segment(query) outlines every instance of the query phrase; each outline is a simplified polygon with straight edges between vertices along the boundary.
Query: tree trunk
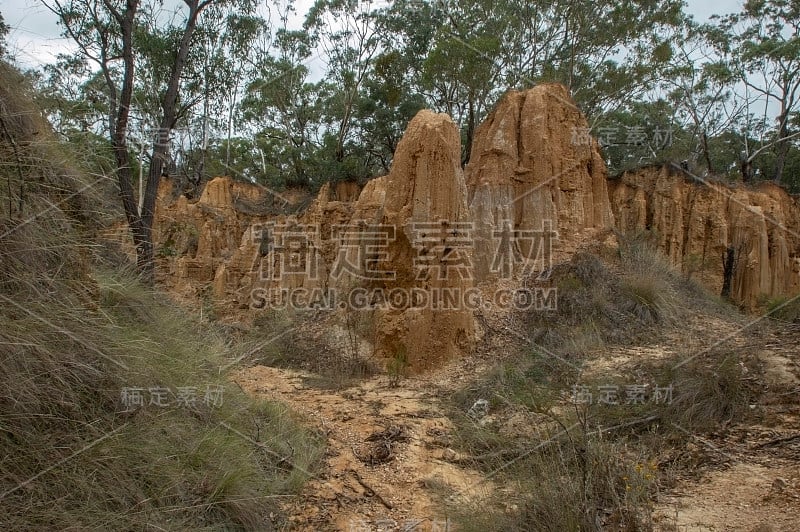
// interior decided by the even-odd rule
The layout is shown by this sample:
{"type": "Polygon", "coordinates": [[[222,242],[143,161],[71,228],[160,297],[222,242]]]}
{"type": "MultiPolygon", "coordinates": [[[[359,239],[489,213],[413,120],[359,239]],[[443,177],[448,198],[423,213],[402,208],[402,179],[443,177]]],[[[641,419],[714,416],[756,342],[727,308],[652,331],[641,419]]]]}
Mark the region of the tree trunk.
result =
{"type": "Polygon", "coordinates": [[[160,180],[167,157],[170,133],[174,127],[176,119],[176,108],[181,75],[188,56],[189,48],[199,13],[211,1],[207,0],[198,7],[200,0],[192,0],[189,4],[189,13],[164,97],[162,101],[163,116],[157,134],[157,138],[153,147],[143,205],[140,226],[141,241],[139,246],[141,253],[137,253],[137,265],[143,278],[147,282],[152,283],[154,279],[154,250],[152,236],[152,232],[155,210],[155,204],[160,180]]]}
{"type": "Polygon", "coordinates": [[[140,264],[146,249],[144,245],[146,236],[133,191],[131,163],[127,145],[127,133],[129,117],[129,112],[133,89],[134,61],[132,42],[132,35],[135,15],[138,8],[138,0],[128,0],[125,11],[121,14],[114,13],[121,28],[122,38],[123,74],[122,89],[119,96],[118,107],[113,129],[112,144],[116,165],[116,170],[122,202],[137,254],[137,264],[140,264]]]}
{"type": "Polygon", "coordinates": [[[707,171],[709,175],[714,173],[710,155],[710,152],[707,132],[704,130],[702,133],[702,147],[704,155],[706,161],[707,171]]]}
{"type": "Polygon", "coordinates": [[[752,163],[751,159],[745,156],[742,160],[740,164],[740,171],[743,183],[749,183],[752,179],[752,163]]]}
{"type": "Polygon", "coordinates": [[[138,215],[141,216],[141,212],[142,208],[144,193],[144,157],[146,145],[142,139],[140,146],[139,155],[139,168],[138,177],[139,181],[138,186],[138,215]]]}
{"type": "Polygon", "coordinates": [[[465,151],[462,157],[462,167],[466,167],[470,159],[472,145],[474,136],[476,117],[474,101],[471,95],[468,104],[468,114],[466,134],[465,145],[465,151]]]}
{"type": "Polygon", "coordinates": [[[781,184],[784,171],[786,159],[789,152],[790,144],[787,138],[789,135],[787,124],[788,116],[784,114],[779,117],[780,123],[778,133],[778,140],[776,148],[776,164],[774,178],[775,183],[781,184]]]}
{"type": "Polygon", "coordinates": [[[241,71],[238,71],[235,80],[231,95],[230,94],[231,101],[228,114],[227,127],[226,158],[226,169],[229,173],[230,163],[230,149],[233,130],[233,121],[236,103],[236,98],[240,81],[241,71]]]}
{"type": "MultiPolygon", "coordinates": [[[[774,178],[775,183],[781,183],[785,166],[785,162],[790,148],[788,140],[789,134],[789,126],[788,128],[789,115],[794,99],[794,91],[790,94],[787,86],[783,93],[781,100],[781,108],[779,116],[777,118],[778,122],[776,146],[776,162],[774,178]]],[[[783,81],[787,82],[786,77],[783,81]]]]}
{"type": "Polygon", "coordinates": [[[337,139],[337,143],[335,157],[337,162],[342,162],[344,159],[344,145],[348,130],[352,105],[352,97],[348,94],[343,117],[340,123],[337,139]]]}

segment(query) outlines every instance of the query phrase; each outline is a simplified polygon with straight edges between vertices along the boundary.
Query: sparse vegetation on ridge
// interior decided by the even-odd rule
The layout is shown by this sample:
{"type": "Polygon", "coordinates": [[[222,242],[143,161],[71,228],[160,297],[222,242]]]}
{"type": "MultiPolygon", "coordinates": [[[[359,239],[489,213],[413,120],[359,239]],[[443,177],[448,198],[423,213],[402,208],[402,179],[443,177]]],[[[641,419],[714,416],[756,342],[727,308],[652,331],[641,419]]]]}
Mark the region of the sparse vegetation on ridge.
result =
{"type": "Polygon", "coordinates": [[[652,530],[653,502],[658,489],[686,464],[671,457],[669,449],[682,447],[696,435],[708,434],[744,417],[762,391],[745,379],[746,372],[758,370],[746,352],[715,349],[694,359],[681,354],[599,367],[604,355],[629,346],[674,342],[683,324],[702,315],[734,319],[736,309],[717,300],[673,270],[655,248],[639,235],[621,238],[617,252],[578,253],[567,263],[556,265],[548,282],[559,288],[559,307],[553,312],[536,311],[520,317],[530,342],[517,342],[516,353],[498,363],[493,369],[451,395],[451,414],[456,427],[455,448],[499,484],[514,486],[513,495],[504,489],[471,507],[457,504],[453,508],[466,530],[497,529],[532,530],[652,530]],[[491,415],[480,420],[465,414],[479,397],[489,399],[491,415]],[[641,386],[642,398],[631,401],[625,395],[629,386],[641,386]],[[524,419],[519,426],[509,424],[515,419],[524,419]],[[653,400],[653,394],[663,394],[663,400],[653,400]]]}
{"type": "Polygon", "coordinates": [[[4,129],[0,147],[5,163],[0,168],[0,423],[0,528],[11,530],[72,529],[263,529],[280,525],[279,498],[295,494],[318,465],[323,442],[282,404],[251,399],[228,381],[224,368],[239,352],[226,346],[218,327],[189,316],[156,291],[146,288],[129,272],[108,269],[108,252],[91,243],[91,229],[104,222],[92,206],[102,204],[91,180],[50,133],[49,127],[29,100],[24,80],[8,66],[0,63],[0,114],[4,129]]]}

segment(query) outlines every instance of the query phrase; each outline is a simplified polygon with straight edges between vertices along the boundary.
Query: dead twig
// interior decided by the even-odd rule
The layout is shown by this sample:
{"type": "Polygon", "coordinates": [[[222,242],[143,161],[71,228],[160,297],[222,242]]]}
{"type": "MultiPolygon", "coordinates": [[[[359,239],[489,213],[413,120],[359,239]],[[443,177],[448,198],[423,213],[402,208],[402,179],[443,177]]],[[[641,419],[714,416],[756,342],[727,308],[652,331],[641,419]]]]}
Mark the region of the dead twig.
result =
{"type": "Polygon", "coordinates": [[[752,448],[755,449],[761,449],[767,447],[778,446],[787,443],[791,441],[800,439],[800,434],[794,434],[794,435],[773,439],[763,443],[757,445],[752,448]]]}
{"type": "Polygon", "coordinates": [[[377,492],[361,478],[358,472],[352,469],[350,469],[358,483],[366,490],[368,497],[374,497],[385,507],[390,510],[394,509],[393,505],[387,501],[377,492]]]}

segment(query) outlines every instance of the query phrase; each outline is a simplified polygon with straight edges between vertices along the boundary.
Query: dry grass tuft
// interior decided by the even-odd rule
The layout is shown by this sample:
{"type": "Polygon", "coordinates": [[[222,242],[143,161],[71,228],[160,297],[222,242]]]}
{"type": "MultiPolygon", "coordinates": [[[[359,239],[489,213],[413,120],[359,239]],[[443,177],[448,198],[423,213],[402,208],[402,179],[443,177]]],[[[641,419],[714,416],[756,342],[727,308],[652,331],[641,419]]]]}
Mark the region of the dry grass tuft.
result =
{"type": "Polygon", "coordinates": [[[252,401],[228,381],[222,367],[240,353],[227,346],[221,332],[179,311],[160,294],[147,289],[125,272],[111,273],[91,261],[104,253],[93,253],[89,232],[104,223],[102,213],[92,210],[106,199],[95,200],[107,178],[85,175],[73,164],[31,100],[32,96],[21,76],[7,65],[0,63],[0,156],[5,162],[0,168],[0,346],[0,530],[107,529],[266,529],[277,526],[278,499],[296,493],[321,457],[321,439],[308,431],[281,404],[252,401]],[[139,388],[146,403],[137,407],[124,404],[123,393],[139,388]],[[194,401],[177,402],[180,387],[185,395],[194,389],[194,401]],[[154,391],[165,394],[165,405],[152,404],[154,391]]]}
{"type": "Polygon", "coordinates": [[[496,486],[508,486],[475,507],[456,503],[452,509],[462,530],[652,530],[651,506],[659,485],[674,476],[675,461],[662,465],[663,453],[671,455],[670,444],[681,448],[692,435],[715,431],[743,415],[755,394],[745,381],[747,371],[736,352],[711,352],[692,361],[665,359],[649,365],[636,364],[632,382],[615,373],[601,378],[586,371],[590,359],[600,358],[617,347],[645,346],[665,340],[686,321],[702,315],[730,317],[735,310],[717,301],[670,267],[645,236],[623,238],[616,256],[605,259],[591,253],[577,253],[569,262],[555,266],[546,286],[558,288],[557,309],[549,312],[534,311],[516,317],[528,342],[518,344],[518,352],[452,395],[450,416],[456,428],[454,444],[462,457],[491,476],[496,486]],[[625,385],[647,384],[647,401],[625,402],[625,385]],[[600,404],[595,397],[601,385],[620,390],[617,404],[600,404]],[[467,414],[478,399],[488,400],[488,415],[478,420],[467,414]],[[574,396],[578,384],[596,394],[588,403],[580,403],[574,396]],[[654,386],[663,394],[671,393],[671,399],[653,400],[654,386]]]}

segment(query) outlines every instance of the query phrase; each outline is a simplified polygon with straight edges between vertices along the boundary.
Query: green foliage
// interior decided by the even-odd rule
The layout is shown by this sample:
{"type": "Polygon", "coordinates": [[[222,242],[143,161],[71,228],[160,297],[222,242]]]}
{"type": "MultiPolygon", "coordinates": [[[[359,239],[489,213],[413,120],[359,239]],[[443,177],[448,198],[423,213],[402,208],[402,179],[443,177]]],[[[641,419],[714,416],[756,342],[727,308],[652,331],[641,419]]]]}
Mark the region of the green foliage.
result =
{"type": "MultiPolygon", "coordinates": [[[[797,28],[797,6],[785,0],[750,2],[740,12],[715,18],[700,26],[684,14],[679,0],[640,0],[629,3],[521,0],[425,2],[402,0],[383,6],[349,0],[318,0],[304,14],[302,25],[293,24],[297,14],[293,3],[277,4],[274,17],[267,21],[251,10],[248,2],[214,2],[199,20],[181,83],[175,134],[171,142],[172,171],[185,179],[205,179],[223,173],[277,188],[300,186],[314,189],[331,180],[364,181],[389,171],[395,149],[409,121],[423,107],[450,114],[461,129],[466,163],[475,129],[508,88],[526,88],[542,82],[563,82],[591,121],[593,134],[607,140],[609,128],[617,133],[602,147],[612,175],[648,163],[687,161],[692,172],[741,179],[743,159],[749,159],[752,180],[780,178],[792,191],[800,190],[800,137],[794,136],[798,128],[796,68],[798,41],[780,28],[797,28]],[[767,99],[782,118],[777,125],[759,109],[767,99]],[[780,64],[788,69],[781,79],[780,64]]],[[[83,53],[62,57],[39,76],[45,109],[59,132],[70,138],[77,132],[103,133],[111,118],[106,78],[83,53]]],[[[134,44],[138,63],[130,137],[138,166],[149,164],[139,147],[149,142],[160,112],[161,96],[180,31],[156,10],[136,24],[134,44]]],[[[98,42],[89,39],[92,23],[76,26],[85,50],[96,53],[98,42]]],[[[114,67],[108,72],[115,83],[119,74],[114,67]]]]}
{"type": "Polygon", "coordinates": [[[692,143],[689,134],[680,127],[676,109],[666,100],[662,99],[650,102],[634,102],[624,107],[605,114],[594,125],[592,132],[600,141],[611,174],[614,175],[649,164],[667,161],[680,161],[691,148],[692,143]]]}
{"type": "Polygon", "coordinates": [[[399,386],[400,381],[407,376],[410,364],[408,360],[407,351],[405,346],[401,345],[397,350],[397,351],[387,364],[387,372],[389,376],[389,383],[390,387],[395,387],[399,386]]]}
{"type": "Polygon", "coordinates": [[[6,41],[10,28],[5,22],[1,12],[0,14],[0,57],[4,56],[7,51],[7,45],[6,41]]]}
{"type": "Polygon", "coordinates": [[[797,297],[790,299],[783,297],[771,299],[765,303],[766,309],[770,316],[776,319],[789,322],[800,322],[800,298],[797,297]]]}

